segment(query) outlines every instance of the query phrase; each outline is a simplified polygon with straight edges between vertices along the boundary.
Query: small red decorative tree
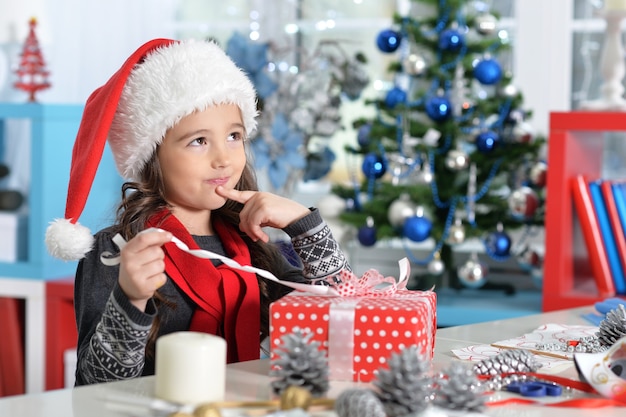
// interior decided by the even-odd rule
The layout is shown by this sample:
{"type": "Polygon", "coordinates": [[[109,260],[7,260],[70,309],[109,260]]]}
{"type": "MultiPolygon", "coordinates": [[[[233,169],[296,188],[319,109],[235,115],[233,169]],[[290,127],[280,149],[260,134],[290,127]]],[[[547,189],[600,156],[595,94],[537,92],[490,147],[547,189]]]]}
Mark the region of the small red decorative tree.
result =
{"type": "Polygon", "coordinates": [[[22,50],[20,63],[16,73],[19,79],[13,84],[17,88],[23,90],[29,93],[29,102],[36,102],[35,94],[37,91],[49,88],[51,85],[48,81],[49,71],[46,70],[46,66],[43,57],[35,31],[37,20],[32,17],[29,22],[30,29],[22,50]]]}

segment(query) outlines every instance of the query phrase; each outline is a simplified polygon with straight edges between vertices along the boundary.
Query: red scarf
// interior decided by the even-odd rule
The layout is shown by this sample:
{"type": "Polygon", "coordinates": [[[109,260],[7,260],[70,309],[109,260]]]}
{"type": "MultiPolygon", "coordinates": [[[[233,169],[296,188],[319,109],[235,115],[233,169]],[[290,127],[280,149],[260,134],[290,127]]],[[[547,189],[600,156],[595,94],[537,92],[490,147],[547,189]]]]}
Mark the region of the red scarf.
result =
{"type": "MultiPolygon", "coordinates": [[[[168,276],[196,303],[197,307],[192,318],[189,330],[205,332],[223,337],[227,343],[227,363],[258,359],[260,351],[259,341],[260,329],[260,294],[256,274],[232,269],[222,264],[215,267],[211,260],[198,258],[178,249],[174,243],[168,243],[164,245],[165,256],[165,270],[168,276]]],[[[234,228],[221,222],[214,222],[213,226],[223,245],[227,256],[242,265],[251,265],[251,260],[248,247],[234,228]]],[[[167,210],[163,210],[148,221],[148,226],[157,227],[169,231],[192,249],[200,249],[187,230],[177,218],[167,210]]]]}

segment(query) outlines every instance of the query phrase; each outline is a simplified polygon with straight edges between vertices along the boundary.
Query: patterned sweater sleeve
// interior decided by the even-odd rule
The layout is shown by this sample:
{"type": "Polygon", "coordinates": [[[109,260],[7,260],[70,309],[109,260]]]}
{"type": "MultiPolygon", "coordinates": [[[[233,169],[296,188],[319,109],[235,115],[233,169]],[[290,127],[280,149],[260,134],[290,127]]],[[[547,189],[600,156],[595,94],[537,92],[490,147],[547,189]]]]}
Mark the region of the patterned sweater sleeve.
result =
{"type": "Polygon", "coordinates": [[[283,229],[290,237],[294,250],[302,261],[303,265],[302,275],[312,283],[320,283],[324,282],[333,283],[340,271],[344,269],[351,270],[346,257],[336,240],[335,240],[329,227],[323,220],[317,208],[312,208],[309,215],[283,229]]]}
{"type": "Polygon", "coordinates": [[[75,308],[78,331],[76,385],[91,384],[132,378],[142,375],[145,358],[145,349],[152,324],[156,315],[156,307],[151,300],[145,312],[140,311],[132,305],[117,283],[117,279],[119,267],[106,266],[100,262],[100,255],[103,251],[116,252],[109,236],[96,236],[96,247],[78,265],[75,283],[75,308]]]}

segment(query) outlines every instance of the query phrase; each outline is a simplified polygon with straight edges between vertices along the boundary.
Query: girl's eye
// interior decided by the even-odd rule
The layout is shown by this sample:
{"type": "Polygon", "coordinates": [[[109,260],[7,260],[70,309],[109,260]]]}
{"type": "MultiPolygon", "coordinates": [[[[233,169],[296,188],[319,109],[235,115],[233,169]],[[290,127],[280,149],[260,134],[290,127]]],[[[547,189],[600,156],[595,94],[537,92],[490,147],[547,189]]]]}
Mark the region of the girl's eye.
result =
{"type": "Polygon", "coordinates": [[[243,136],[241,133],[237,132],[233,132],[228,136],[227,141],[230,142],[242,141],[243,140],[243,136]]]}
{"type": "Polygon", "coordinates": [[[201,137],[195,139],[190,142],[190,146],[199,146],[203,145],[207,143],[205,138],[201,137]]]}

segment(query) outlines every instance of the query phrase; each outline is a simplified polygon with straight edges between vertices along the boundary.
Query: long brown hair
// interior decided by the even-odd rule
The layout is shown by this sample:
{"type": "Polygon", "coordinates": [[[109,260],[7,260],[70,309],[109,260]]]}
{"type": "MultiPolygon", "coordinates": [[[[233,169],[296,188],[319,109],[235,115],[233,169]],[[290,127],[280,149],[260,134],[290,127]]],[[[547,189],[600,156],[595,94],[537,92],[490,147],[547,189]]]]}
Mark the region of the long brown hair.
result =
{"type": "MultiPolygon", "coordinates": [[[[138,181],[124,183],[122,187],[122,198],[117,210],[116,233],[120,233],[128,241],[143,230],[147,221],[156,213],[169,206],[165,199],[163,177],[156,150],[145,166],[138,181]]],[[[289,292],[288,288],[257,276],[259,284],[261,297],[261,340],[269,335],[269,304],[289,292]]],[[[267,244],[261,241],[254,242],[246,235],[242,233],[242,237],[246,243],[250,251],[252,265],[262,269],[272,270],[274,265],[279,264],[279,258],[283,256],[277,247],[272,244],[267,244]]],[[[212,221],[220,221],[231,225],[239,232],[239,215],[243,207],[240,203],[228,200],[224,206],[212,212],[211,217],[212,221]]],[[[164,297],[157,291],[154,298],[160,309],[151,331],[145,355],[153,356],[156,339],[158,335],[161,319],[164,309],[176,309],[175,305],[164,297]]],[[[248,158],[241,177],[235,187],[238,190],[258,190],[257,179],[249,156],[248,158]]]]}

